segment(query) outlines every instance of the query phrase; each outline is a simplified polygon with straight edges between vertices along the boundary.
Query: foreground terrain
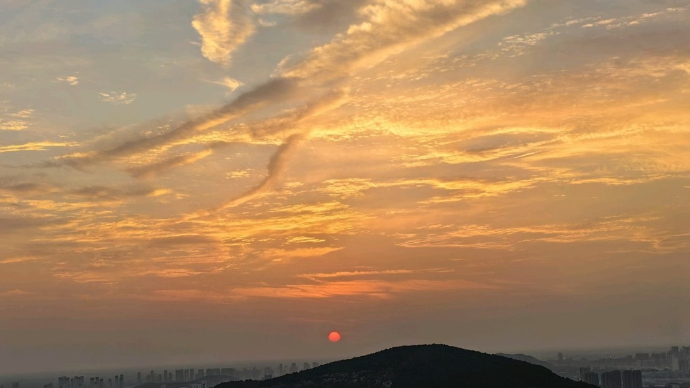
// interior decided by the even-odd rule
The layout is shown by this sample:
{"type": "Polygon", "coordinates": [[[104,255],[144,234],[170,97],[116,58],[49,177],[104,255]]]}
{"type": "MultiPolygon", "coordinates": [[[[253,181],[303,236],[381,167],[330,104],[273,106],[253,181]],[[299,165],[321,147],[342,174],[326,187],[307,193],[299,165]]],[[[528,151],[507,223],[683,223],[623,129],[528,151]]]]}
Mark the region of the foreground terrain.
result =
{"type": "Polygon", "coordinates": [[[444,345],[419,345],[393,348],[357,358],[335,362],[312,369],[264,381],[254,381],[232,382],[221,384],[218,388],[354,388],[528,388],[587,388],[592,386],[560,377],[554,374],[545,367],[501,356],[491,355],[444,345]]]}

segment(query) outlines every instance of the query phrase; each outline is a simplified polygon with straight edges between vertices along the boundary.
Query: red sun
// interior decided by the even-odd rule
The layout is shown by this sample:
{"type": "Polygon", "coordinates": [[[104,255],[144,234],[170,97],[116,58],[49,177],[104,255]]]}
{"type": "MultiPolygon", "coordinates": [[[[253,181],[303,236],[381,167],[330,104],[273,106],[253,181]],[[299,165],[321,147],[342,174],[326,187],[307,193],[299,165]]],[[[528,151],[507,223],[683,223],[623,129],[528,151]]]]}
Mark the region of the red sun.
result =
{"type": "Polygon", "coordinates": [[[335,332],[331,332],[328,337],[329,341],[335,343],[340,341],[341,337],[340,333],[333,331],[335,332]]]}

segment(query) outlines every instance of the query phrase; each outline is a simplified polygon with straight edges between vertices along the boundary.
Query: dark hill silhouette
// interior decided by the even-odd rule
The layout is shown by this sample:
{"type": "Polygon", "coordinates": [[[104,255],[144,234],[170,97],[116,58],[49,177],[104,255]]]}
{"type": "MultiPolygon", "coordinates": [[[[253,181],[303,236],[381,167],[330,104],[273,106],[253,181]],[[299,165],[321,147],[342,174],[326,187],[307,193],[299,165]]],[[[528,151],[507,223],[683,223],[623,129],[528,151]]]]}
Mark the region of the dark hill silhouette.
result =
{"type": "Polygon", "coordinates": [[[499,353],[495,355],[511,358],[515,360],[524,361],[533,364],[543,366],[552,371],[555,369],[555,366],[549,362],[540,360],[532,356],[523,354],[507,354],[499,353]]]}
{"type": "Polygon", "coordinates": [[[264,381],[228,382],[217,388],[593,388],[590,385],[560,377],[543,367],[505,357],[477,352],[444,345],[419,345],[393,348],[365,356],[331,363],[315,368],[264,381]]]}

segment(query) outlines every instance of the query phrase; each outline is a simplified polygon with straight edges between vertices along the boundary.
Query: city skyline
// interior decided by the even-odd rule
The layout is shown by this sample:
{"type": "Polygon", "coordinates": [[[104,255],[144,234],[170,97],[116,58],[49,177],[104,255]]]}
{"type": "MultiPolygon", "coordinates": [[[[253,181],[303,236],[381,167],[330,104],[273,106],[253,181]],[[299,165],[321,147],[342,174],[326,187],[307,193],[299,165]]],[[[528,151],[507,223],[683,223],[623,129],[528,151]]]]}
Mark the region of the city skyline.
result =
{"type": "Polygon", "coordinates": [[[690,183],[690,0],[11,0],[0,0],[0,374],[147,365],[211,365],[253,360],[337,360],[402,345],[437,343],[494,353],[561,351],[575,349],[672,346],[690,341],[690,183]]]}

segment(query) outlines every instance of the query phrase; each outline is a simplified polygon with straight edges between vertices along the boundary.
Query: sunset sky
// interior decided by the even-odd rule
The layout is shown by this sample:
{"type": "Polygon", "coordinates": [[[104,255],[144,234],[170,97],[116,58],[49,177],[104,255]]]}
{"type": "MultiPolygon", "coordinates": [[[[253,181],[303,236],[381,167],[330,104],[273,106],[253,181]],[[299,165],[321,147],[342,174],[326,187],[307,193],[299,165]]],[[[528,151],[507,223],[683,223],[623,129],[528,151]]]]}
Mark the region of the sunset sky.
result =
{"type": "Polygon", "coordinates": [[[0,0],[0,373],[110,366],[181,364],[307,357],[336,359],[401,344],[438,342],[491,352],[596,347],[683,344],[690,342],[690,37],[690,0],[0,0]],[[333,329],[343,334],[338,344],[327,341],[333,329]]]}

